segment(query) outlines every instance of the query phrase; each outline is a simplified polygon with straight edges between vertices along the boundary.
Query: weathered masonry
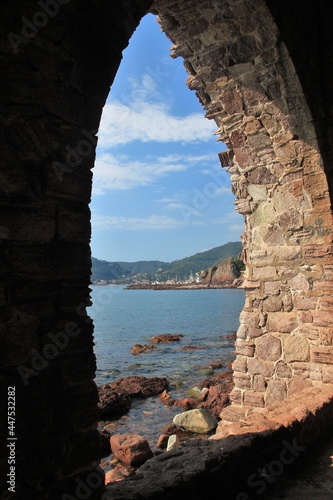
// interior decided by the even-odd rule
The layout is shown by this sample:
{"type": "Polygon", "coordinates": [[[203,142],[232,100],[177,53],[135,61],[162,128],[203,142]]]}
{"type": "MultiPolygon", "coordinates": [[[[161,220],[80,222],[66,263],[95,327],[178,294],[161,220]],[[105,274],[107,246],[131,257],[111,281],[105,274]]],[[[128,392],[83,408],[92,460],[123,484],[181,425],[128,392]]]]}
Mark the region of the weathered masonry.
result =
{"type": "MultiPolygon", "coordinates": [[[[183,57],[188,76],[186,84],[196,93],[208,119],[216,120],[218,137],[229,149],[220,155],[221,164],[230,170],[237,211],[244,215],[243,256],[246,263],[246,303],[240,318],[234,366],[233,404],[223,416],[230,423],[250,408],[262,409],[299,393],[333,383],[333,255],[332,192],[333,63],[332,4],[321,0],[155,0],[38,0],[6,0],[1,3],[1,55],[0,129],[2,150],[0,174],[1,206],[0,235],[1,381],[3,402],[1,410],[2,449],[6,450],[8,422],[8,386],[16,389],[16,485],[18,498],[49,499],[74,498],[87,487],[91,498],[100,498],[103,488],[97,465],[100,455],[97,430],[97,394],[94,380],[93,326],[85,311],[89,301],[90,265],[90,195],[97,134],[102,109],[121,60],[121,54],[142,17],[149,12],[157,15],[162,29],[173,43],[171,57],[183,57]]],[[[8,455],[1,457],[3,499],[7,497],[8,455]]]]}

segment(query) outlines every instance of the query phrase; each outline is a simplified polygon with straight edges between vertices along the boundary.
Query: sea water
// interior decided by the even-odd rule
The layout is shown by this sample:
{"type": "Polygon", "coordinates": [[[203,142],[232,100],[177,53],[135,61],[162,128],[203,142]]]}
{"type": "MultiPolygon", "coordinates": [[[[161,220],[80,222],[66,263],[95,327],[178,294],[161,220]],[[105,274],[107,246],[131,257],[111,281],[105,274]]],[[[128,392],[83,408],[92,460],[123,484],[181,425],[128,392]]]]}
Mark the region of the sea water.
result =
{"type": "MultiPolygon", "coordinates": [[[[188,397],[186,391],[206,379],[226,370],[226,366],[234,357],[234,342],[223,336],[237,332],[239,321],[239,315],[244,304],[245,294],[242,289],[166,290],[128,290],[120,286],[94,286],[92,293],[93,306],[87,310],[94,322],[95,352],[97,360],[96,385],[102,385],[130,375],[167,377],[170,383],[169,391],[176,400],[188,397]],[[131,354],[131,348],[136,344],[151,344],[150,339],[157,334],[179,334],[183,335],[180,341],[166,344],[155,344],[154,350],[135,355],[131,354]],[[220,362],[224,367],[209,374],[206,368],[211,362],[220,362]],[[185,346],[196,346],[199,350],[181,350],[185,346]]],[[[143,400],[135,400],[128,414],[112,424],[115,432],[130,433],[139,433],[151,441],[156,439],[166,425],[172,422],[173,415],[181,411],[180,407],[167,407],[161,403],[157,396],[143,400]]]]}

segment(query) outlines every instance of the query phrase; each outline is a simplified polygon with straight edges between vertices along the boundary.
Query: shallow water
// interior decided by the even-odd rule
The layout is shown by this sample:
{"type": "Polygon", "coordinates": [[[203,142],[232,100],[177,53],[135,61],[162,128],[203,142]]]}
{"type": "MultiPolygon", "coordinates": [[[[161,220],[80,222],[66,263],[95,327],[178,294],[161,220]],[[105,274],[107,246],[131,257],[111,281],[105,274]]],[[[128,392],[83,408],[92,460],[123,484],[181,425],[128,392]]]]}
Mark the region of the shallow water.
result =
{"type": "MultiPolygon", "coordinates": [[[[170,393],[177,400],[188,396],[185,391],[209,377],[197,371],[214,361],[220,361],[224,368],[234,357],[234,344],[222,336],[236,332],[239,321],[239,314],[244,304],[245,294],[243,290],[233,289],[187,290],[126,290],[122,287],[114,286],[95,286],[92,293],[93,305],[88,311],[94,321],[95,329],[95,351],[97,359],[96,385],[109,383],[119,378],[131,375],[148,376],[166,376],[170,383],[170,393]],[[149,344],[152,336],[167,333],[184,335],[180,341],[169,344],[156,344],[155,350],[136,355],[131,355],[131,349],[134,344],[149,344]],[[183,351],[179,349],[186,345],[201,346],[201,350],[183,351]]],[[[154,445],[163,428],[172,421],[173,416],[182,410],[178,407],[168,408],[160,402],[158,396],[143,400],[135,400],[129,413],[114,423],[114,432],[129,433],[139,433],[154,445]]],[[[224,369],[214,370],[215,376],[224,369]]]]}

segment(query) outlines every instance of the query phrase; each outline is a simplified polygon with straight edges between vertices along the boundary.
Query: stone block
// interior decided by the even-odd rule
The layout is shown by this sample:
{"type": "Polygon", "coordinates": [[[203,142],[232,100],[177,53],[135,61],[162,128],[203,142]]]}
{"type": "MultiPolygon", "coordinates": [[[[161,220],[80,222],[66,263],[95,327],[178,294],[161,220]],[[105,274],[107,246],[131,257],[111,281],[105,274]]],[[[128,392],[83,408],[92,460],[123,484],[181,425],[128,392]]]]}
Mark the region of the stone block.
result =
{"type": "Polygon", "coordinates": [[[265,379],[262,375],[254,375],[253,380],[252,386],[254,390],[261,391],[265,391],[267,385],[265,379]]]}
{"type": "Polygon", "coordinates": [[[243,389],[250,388],[251,386],[251,378],[249,374],[245,373],[238,372],[234,372],[233,377],[233,378],[235,385],[236,388],[243,389]]]}
{"type": "Polygon", "coordinates": [[[283,378],[291,378],[292,376],[292,370],[290,366],[283,361],[281,360],[279,361],[278,361],[275,367],[276,373],[278,379],[283,378]]]}
{"type": "MultiPolygon", "coordinates": [[[[319,301],[319,305],[321,309],[329,310],[333,310],[333,296],[329,295],[325,295],[322,297],[320,297],[319,301]]],[[[317,299],[316,296],[315,298],[317,299]]],[[[315,308],[314,306],[313,308],[315,308]]]]}
{"type": "Polygon", "coordinates": [[[314,296],[310,296],[299,294],[295,294],[294,299],[294,304],[297,309],[302,310],[306,310],[315,309],[318,301],[318,297],[314,296]]]}
{"type": "Polygon", "coordinates": [[[247,336],[248,327],[244,325],[241,324],[238,329],[237,332],[237,338],[245,340],[247,336]]]}
{"type": "Polygon", "coordinates": [[[276,275],[276,268],[273,266],[266,266],[262,267],[253,267],[252,270],[252,275],[255,280],[266,279],[271,278],[271,279],[275,277],[276,275]]]}
{"type": "Polygon", "coordinates": [[[235,344],[235,349],[236,347],[235,354],[240,355],[252,357],[254,354],[255,345],[254,343],[249,341],[237,340],[235,344]]]}
{"type": "Polygon", "coordinates": [[[306,388],[311,387],[312,387],[312,384],[310,380],[297,376],[295,377],[294,377],[290,383],[288,391],[288,395],[291,395],[301,391],[306,388]]]}
{"type": "Polygon", "coordinates": [[[260,391],[253,391],[249,390],[245,392],[244,397],[244,403],[251,406],[264,408],[265,404],[264,397],[264,393],[260,391]]]}
{"type": "Polygon", "coordinates": [[[287,392],[286,383],[283,381],[272,379],[268,381],[266,393],[266,405],[269,406],[285,399],[287,395],[287,392]]]}
{"type": "Polygon", "coordinates": [[[325,331],[320,333],[320,341],[321,345],[326,346],[332,346],[333,344],[333,330],[331,329],[327,331],[325,331]]]}
{"type": "Polygon", "coordinates": [[[298,311],[297,315],[300,322],[305,323],[312,323],[313,317],[313,315],[312,311],[308,311],[300,310],[302,311],[298,311]]]}
{"type": "Polygon", "coordinates": [[[333,364],[333,347],[325,347],[317,348],[317,347],[312,349],[311,356],[313,362],[316,363],[333,364]]]}
{"type": "Polygon", "coordinates": [[[245,311],[243,310],[240,314],[240,323],[243,324],[254,327],[258,327],[259,325],[259,317],[258,313],[250,311],[245,311]]]}
{"type": "Polygon", "coordinates": [[[234,404],[239,405],[243,404],[242,403],[242,391],[234,387],[230,393],[229,396],[230,401],[234,404]]]}
{"type": "Polygon", "coordinates": [[[281,355],[281,343],[280,339],[271,335],[267,334],[262,337],[256,339],[256,347],[255,351],[258,357],[259,358],[265,361],[275,361],[279,359],[281,355]]]}
{"type": "Polygon", "coordinates": [[[283,307],[283,303],[281,298],[277,296],[270,296],[263,301],[263,310],[267,312],[277,312],[281,311],[283,307]]]}
{"type": "Polygon", "coordinates": [[[333,384],[333,368],[329,367],[324,367],[322,373],[322,379],[323,383],[326,383],[333,384]]]}
{"type": "Polygon", "coordinates": [[[249,327],[248,330],[248,334],[250,338],[256,338],[262,336],[264,333],[264,331],[260,328],[249,327]]]}
{"type": "Polygon", "coordinates": [[[273,332],[288,333],[292,332],[297,326],[296,314],[292,312],[273,312],[268,315],[267,322],[267,328],[269,332],[273,332]]]}
{"type": "Polygon", "coordinates": [[[250,358],[249,357],[247,366],[248,370],[248,373],[253,374],[253,375],[258,374],[262,375],[266,377],[270,377],[273,375],[274,371],[274,367],[273,363],[269,363],[261,361],[258,359],[254,358],[250,358]]]}
{"type": "Polygon", "coordinates": [[[308,292],[310,287],[310,285],[308,281],[304,275],[300,273],[293,277],[293,278],[289,279],[287,283],[291,290],[297,292],[308,292]]]}
{"type": "Polygon", "coordinates": [[[246,373],[247,371],[247,358],[244,356],[237,356],[235,360],[232,365],[232,370],[234,371],[246,373]]]}
{"type": "Polygon", "coordinates": [[[281,285],[280,281],[266,281],[264,284],[264,290],[267,295],[271,294],[275,295],[279,293],[281,285]]]}
{"type": "Polygon", "coordinates": [[[315,326],[328,327],[333,327],[333,316],[332,311],[320,310],[314,310],[313,313],[313,323],[315,326]]]}
{"type": "Polygon", "coordinates": [[[293,361],[308,361],[310,358],[310,345],[308,340],[304,336],[298,335],[291,335],[293,336],[288,336],[284,339],[283,344],[284,359],[286,363],[293,361]]]}

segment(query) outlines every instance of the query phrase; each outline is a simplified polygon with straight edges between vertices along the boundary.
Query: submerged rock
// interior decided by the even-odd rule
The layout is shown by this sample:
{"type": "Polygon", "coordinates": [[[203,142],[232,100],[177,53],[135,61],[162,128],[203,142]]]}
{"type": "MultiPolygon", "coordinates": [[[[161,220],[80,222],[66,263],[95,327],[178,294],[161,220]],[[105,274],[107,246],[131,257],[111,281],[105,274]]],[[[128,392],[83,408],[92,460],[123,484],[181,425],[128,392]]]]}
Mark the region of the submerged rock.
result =
{"type": "Polygon", "coordinates": [[[178,341],[184,336],[180,334],[161,334],[153,337],[152,336],[151,342],[154,343],[169,343],[173,342],[178,341]]]}
{"type": "Polygon", "coordinates": [[[132,347],[131,352],[133,355],[140,354],[144,352],[151,351],[155,349],[155,346],[154,346],[147,344],[142,344],[144,345],[138,344],[136,344],[132,347]]]}
{"type": "Polygon", "coordinates": [[[111,445],[111,450],[114,456],[120,460],[124,463],[133,466],[138,467],[148,460],[154,456],[152,451],[146,439],[137,434],[116,434],[111,437],[110,441],[111,445]]]}
{"type": "Polygon", "coordinates": [[[194,409],[176,415],[173,420],[174,424],[194,433],[207,433],[213,430],[217,427],[218,423],[217,419],[211,415],[204,409],[194,409]]]}

